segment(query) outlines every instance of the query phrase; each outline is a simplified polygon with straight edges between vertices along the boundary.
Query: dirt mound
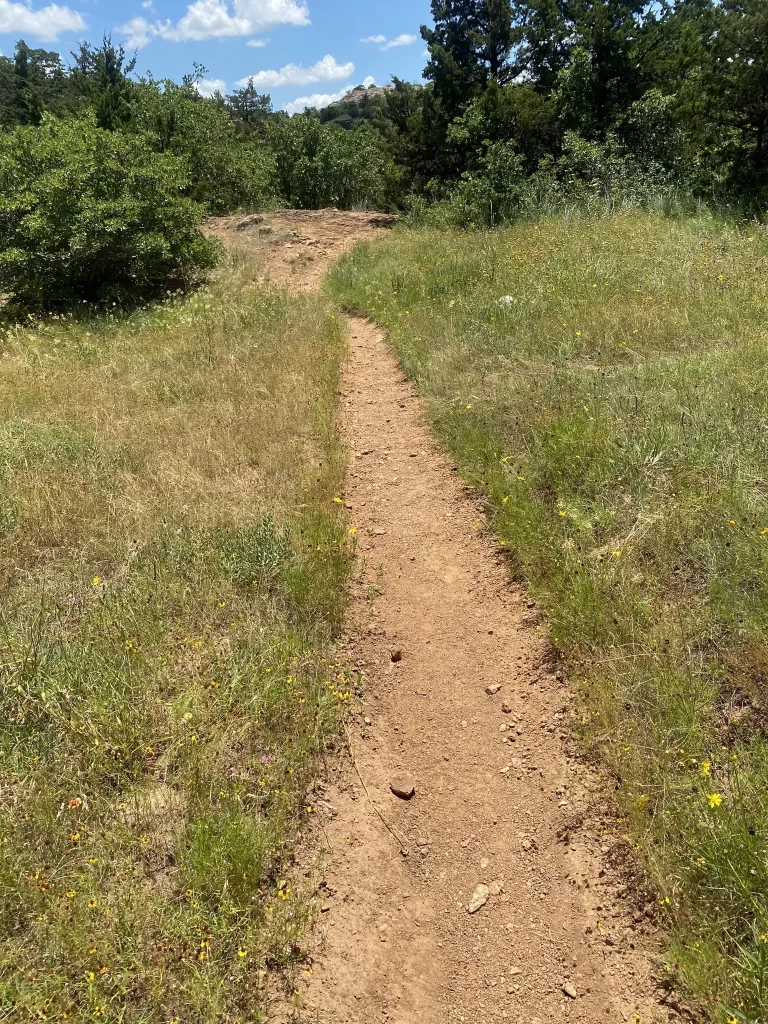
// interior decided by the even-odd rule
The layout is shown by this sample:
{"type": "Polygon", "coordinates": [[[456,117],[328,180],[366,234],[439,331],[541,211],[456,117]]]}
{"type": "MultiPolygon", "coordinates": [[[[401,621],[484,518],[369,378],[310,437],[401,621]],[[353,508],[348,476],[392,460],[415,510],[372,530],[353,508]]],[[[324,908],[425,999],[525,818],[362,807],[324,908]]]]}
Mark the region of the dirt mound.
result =
{"type": "Polygon", "coordinates": [[[276,283],[295,291],[309,291],[315,288],[330,266],[360,241],[372,238],[381,231],[393,227],[398,217],[388,214],[325,209],[315,211],[283,210],[272,213],[211,218],[206,225],[207,232],[223,241],[229,248],[256,260],[264,269],[266,277],[276,283]]]}

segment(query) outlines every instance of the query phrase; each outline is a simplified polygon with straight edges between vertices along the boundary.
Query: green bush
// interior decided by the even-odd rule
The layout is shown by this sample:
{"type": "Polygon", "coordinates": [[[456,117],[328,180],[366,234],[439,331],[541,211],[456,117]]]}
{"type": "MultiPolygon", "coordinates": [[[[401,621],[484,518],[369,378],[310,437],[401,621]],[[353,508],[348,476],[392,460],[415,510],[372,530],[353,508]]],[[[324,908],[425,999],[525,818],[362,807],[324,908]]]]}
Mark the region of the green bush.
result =
{"type": "Polygon", "coordinates": [[[154,80],[137,85],[132,127],[140,133],[146,132],[154,149],[173,154],[187,160],[190,181],[186,195],[205,205],[210,213],[224,214],[239,210],[256,211],[278,206],[275,160],[271,148],[258,138],[245,138],[227,108],[199,96],[193,87],[187,84],[180,86],[170,81],[162,82],[162,89],[154,80]]]}
{"type": "Polygon", "coordinates": [[[381,206],[386,188],[388,161],[384,155],[381,137],[367,125],[348,131],[335,125],[321,124],[317,117],[310,115],[298,115],[272,125],[269,135],[275,154],[280,191],[290,206],[306,209],[315,209],[334,206],[343,209],[359,207],[374,209],[381,206]]]}
{"type": "Polygon", "coordinates": [[[186,286],[218,261],[218,244],[204,238],[198,229],[204,214],[204,207],[182,196],[188,183],[185,164],[173,155],[153,153],[145,138],[101,130],[93,115],[65,121],[46,116],[39,127],[23,127],[0,137],[0,289],[20,305],[40,309],[81,303],[128,302],[146,299],[164,290],[186,286]]]}

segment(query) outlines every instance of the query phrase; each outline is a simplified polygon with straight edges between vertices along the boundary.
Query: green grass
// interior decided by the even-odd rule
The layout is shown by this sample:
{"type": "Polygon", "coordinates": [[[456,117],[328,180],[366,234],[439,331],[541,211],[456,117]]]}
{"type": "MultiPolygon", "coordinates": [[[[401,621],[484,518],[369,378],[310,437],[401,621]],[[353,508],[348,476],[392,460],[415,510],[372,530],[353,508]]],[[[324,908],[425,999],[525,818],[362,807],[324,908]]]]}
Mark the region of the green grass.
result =
{"type": "Polygon", "coordinates": [[[331,291],[349,308],[378,320],[421,390],[436,429],[467,479],[487,494],[492,527],[508,549],[515,574],[526,580],[549,614],[552,644],[568,662],[583,694],[585,740],[617,780],[623,832],[640,853],[654,883],[669,935],[667,967],[708,1020],[757,1022],[768,1016],[768,740],[768,235],[765,228],[631,214],[598,220],[547,220],[494,233],[402,232],[353,252],[331,275],[331,291]]]}
{"type": "Polygon", "coordinates": [[[345,339],[342,322],[323,299],[289,297],[254,285],[258,269],[230,268],[207,292],[132,316],[82,320],[54,318],[7,327],[0,338],[0,1000],[6,1019],[20,1021],[255,1022],[266,1019],[270,986],[301,983],[300,939],[311,905],[291,881],[291,852],[312,811],[307,799],[329,739],[335,734],[351,681],[332,662],[332,641],[342,618],[349,557],[345,524],[336,501],[345,465],[335,428],[336,388],[345,339]]]}

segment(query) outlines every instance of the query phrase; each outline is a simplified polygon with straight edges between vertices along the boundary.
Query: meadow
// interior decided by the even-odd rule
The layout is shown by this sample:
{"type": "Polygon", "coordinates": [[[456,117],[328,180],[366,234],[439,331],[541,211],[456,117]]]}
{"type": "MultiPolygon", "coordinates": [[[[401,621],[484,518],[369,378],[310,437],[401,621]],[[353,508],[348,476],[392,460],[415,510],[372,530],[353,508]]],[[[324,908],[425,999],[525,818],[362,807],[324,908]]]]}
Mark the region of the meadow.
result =
{"type": "Polygon", "coordinates": [[[764,227],[703,217],[677,220],[631,212],[611,217],[546,219],[493,232],[403,231],[355,250],[330,274],[330,293],[346,307],[379,322],[419,388],[435,430],[468,481],[486,495],[491,526],[508,551],[511,574],[526,582],[546,613],[553,655],[566,664],[581,695],[581,731],[590,754],[615,785],[619,811],[618,832],[652,881],[668,939],[664,968],[704,1017],[719,1024],[763,1021],[768,1014],[768,515],[768,233],[764,227]]]}
{"type": "Polygon", "coordinates": [[[343,322],[322,298],[291,298],[260,283],[258,267],[232,264],[207,289],[132,313],[57,315],[5,324],[0,335],[0,587],[0,1004],[8,1020],[263,1022],[272,995],[289,998],[305,967],[298,942],[312,907],[292,879],[291,853],[312,814],[311,791],[353,683],[331,660],[332,641],[343,617],[350,542],[338,496],[345,460],[335,429],[336,390],[345,341],[343,322]]]}

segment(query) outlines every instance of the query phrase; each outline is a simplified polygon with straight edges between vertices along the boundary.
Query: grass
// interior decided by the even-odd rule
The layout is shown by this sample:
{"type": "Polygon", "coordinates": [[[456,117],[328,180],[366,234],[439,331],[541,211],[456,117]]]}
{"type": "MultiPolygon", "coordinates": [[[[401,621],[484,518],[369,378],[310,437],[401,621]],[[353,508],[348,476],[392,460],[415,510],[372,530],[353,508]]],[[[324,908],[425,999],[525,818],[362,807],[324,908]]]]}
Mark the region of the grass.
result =
{"type": "Polygon", "coordinates": [[[127,317],[53,318],[5,328],[0,340],[0,851],[0,999],[4,1018],[22,1021],[256,1022],[265,1020],[275,976],[301,981],[300,937],[310,906],[291,881],[291,852],[312,811],[308,796],[352,683],[332,662],[332,640],[342,618],[349,557],[346,528],[337,500],[345,461],[335,430],[336,389],[345,340],[342,322],[321,298],[291,298],[254,284],[257,270],[233,266],[208,291],[127,317]]]}
{"type": "Polygon", "coordinates": [[[468,480],[487,494],[493,529],[509,551],[514,572],[527,581],[549,614],[551,640],[582,690],[584,737],[616,780],[622,833],[643,857],[669,931],[666,968],[708,1021],[755,1022],[768,1019],[768,394],[768,238],[765,227],[741,227],[713,220],[669,220],[636,213],[589,221],[553,219],[492,233],[402,232],[354,251],[331,275],[330,289],[349,308],[381,323],[424,397],[436,430],[468,480]]]}

